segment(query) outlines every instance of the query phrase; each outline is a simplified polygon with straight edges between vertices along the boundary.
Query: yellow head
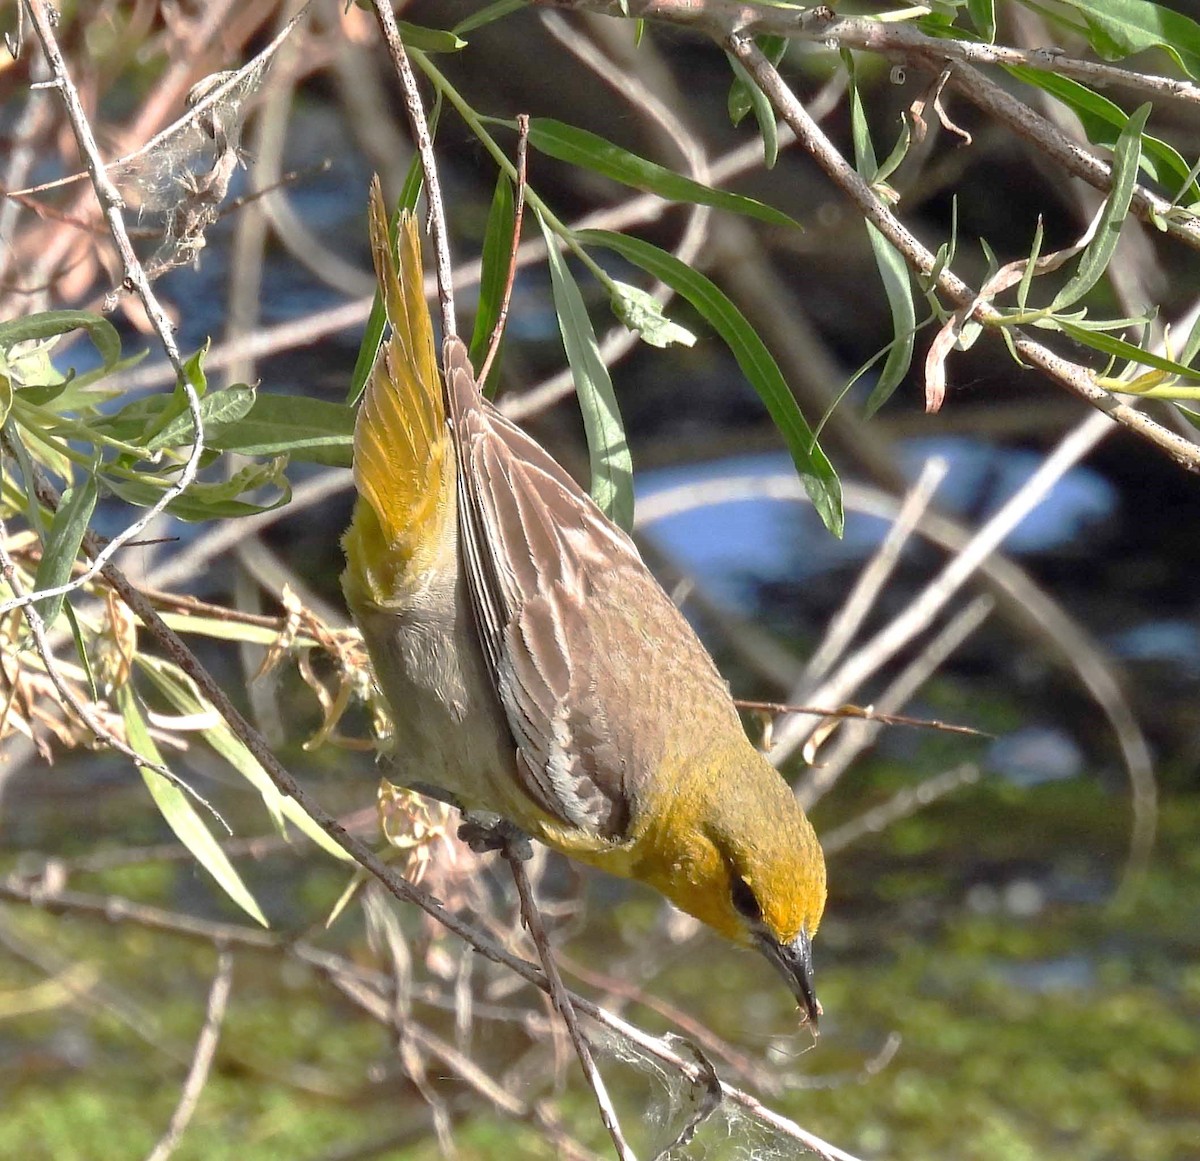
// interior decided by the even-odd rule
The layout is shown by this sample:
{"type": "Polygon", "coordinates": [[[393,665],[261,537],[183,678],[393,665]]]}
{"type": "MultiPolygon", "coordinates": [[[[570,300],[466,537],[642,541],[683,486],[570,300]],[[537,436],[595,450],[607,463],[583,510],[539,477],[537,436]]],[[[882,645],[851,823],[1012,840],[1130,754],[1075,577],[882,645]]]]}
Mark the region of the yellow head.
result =
{"type": "Polygon", "coordinates": [[[743,736],[722,751],[710,752],[670,780],[675,791],[672,801],[649,826],[638,847],[644,853],[635,876],[652,884],[679,907],[738,944],[757,948],[782,975],[813,1026],[822,1011],[814,993],[811,945],[823,912],[827,890],[824,857],[812,826],[785,781],[743,736]]]}

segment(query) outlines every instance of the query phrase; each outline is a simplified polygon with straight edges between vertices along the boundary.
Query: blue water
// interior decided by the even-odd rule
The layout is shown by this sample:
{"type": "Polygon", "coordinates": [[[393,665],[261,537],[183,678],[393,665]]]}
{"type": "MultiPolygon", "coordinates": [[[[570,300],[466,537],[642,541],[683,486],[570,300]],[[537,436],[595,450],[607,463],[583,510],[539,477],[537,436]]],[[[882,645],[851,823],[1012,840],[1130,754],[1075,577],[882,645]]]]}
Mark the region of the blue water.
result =
{"type": "MultiPolygon", "coordinates": [[[[825,572],[866,560],[888,530],[887,521],[848,511],[844,538],[840,542],[829,535],[807,501],[742,500],[713,504],[656,521],[648,532],[680,565],[703,580],[719,598],[743,602],[761,582],[801,583],[825,572]]],[[[933,502],[943,512],[981,522],[1011,497],[1042,462],[1037,453],[994,447],[973,438],[910,439],[900,446],[900,459],[908,477],[915,478],[926,459],[937,455],[947,460],[950,469],[933,502]]],[[[1016,556],[1070,551],[1081,546],[1117,509],[1117,491],[1098,471],[1078,466],[1063,476],[1046,498],[1006,539],[1003,550],[1016,556]]],[[[669,489],[730,478],[762,478],[795,472],[789,456],[781,453],[740,457],[637,473],[637,494],[641,499],[669,489]]]]}

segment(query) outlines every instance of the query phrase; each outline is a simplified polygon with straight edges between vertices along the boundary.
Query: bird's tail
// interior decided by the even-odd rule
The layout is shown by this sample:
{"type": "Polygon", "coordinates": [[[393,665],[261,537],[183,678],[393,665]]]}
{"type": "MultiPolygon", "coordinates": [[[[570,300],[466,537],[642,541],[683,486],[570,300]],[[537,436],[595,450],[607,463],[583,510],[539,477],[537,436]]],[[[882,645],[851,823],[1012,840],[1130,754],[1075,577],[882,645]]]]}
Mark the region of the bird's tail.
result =
{"type": "Polygon", "coordinates": [[[423,289],[423,270],[417,220],[409,213],[401,215],[395,248],[391,245],[381,189],[376,178],[370,192],[369,223],[372,254],[391,334],[379,352],[360,406],[355,429],[353,468],[359,499],[345,543],[351,579],[363,582],[372,599],[403,598],[404,590],[444,563],[447,547],[452,551],[455,514],[454,455],[447,427],[432,324],[423,289]]]}

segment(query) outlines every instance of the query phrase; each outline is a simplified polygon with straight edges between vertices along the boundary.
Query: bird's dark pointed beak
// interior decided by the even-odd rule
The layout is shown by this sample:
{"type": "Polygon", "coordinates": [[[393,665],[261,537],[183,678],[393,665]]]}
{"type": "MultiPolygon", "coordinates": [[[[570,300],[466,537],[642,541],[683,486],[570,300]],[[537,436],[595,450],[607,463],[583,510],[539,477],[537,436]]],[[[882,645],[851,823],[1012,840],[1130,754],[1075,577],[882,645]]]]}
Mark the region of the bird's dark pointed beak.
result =
{"type": "Polygon", "coordinates": [[[811,940],[807,932],[802,931],[792,943],[779,943],[766,933],[759,938],[759,946],[764,955],[776,968],[784,978],[799,1004],[804,1015],[804,1022],[811,1024],[814,1035],[818,1033],[818,1021],[823,1011],[814,990],[811,940]]]}

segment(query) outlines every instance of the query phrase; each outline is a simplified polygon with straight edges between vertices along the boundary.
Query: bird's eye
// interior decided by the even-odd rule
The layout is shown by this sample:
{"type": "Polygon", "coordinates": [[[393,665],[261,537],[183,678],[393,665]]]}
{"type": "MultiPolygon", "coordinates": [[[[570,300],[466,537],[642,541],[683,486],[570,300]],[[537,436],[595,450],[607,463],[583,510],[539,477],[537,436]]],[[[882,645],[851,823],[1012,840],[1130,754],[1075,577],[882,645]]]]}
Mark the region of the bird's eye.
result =
{"type": "Polygon", "coordinates": [[[750,885],[740,876],[733,875],[731,885],[731,900],[734,907],[746,920],[753,922],[759,922],[762,917],[762,910],[756,897],[750,885]]]}

